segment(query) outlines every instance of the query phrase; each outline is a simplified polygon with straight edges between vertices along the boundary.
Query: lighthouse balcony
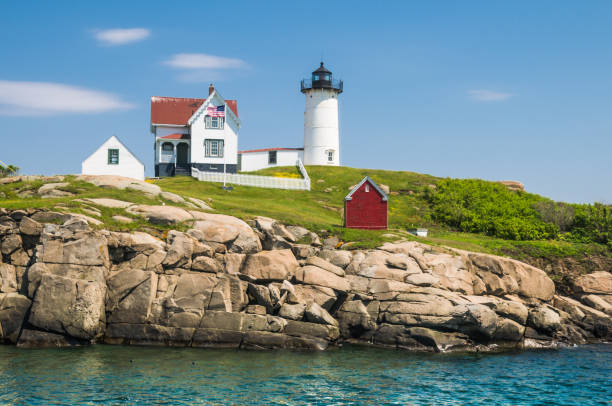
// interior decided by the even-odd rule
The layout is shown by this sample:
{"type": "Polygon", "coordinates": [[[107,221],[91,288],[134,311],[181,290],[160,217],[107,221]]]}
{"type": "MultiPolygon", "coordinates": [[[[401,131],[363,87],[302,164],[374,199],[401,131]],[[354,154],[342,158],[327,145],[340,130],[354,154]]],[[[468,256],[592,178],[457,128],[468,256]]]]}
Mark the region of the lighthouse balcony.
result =
{"type": "Polygon", "coordinates": [[[309,90],[314,89],[331,89],[335,90],[339,93],[343,93],[343,81],[338,79],[325,80],[321,80],[303,79],[301,82],[301,92],[303,93],[309,90]]]}

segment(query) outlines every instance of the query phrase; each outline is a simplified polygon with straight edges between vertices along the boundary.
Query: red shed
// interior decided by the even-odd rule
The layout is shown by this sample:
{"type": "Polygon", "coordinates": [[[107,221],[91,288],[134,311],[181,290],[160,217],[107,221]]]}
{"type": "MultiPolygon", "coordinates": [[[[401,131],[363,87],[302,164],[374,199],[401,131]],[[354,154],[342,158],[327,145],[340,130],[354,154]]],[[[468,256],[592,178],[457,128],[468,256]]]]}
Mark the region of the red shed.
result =
{"type": "Polygon", "coordinates": [[[360,183],[355,186],[345,198],[344,217],[344,225],[348,228],[377,229],[386,229],[388,225],[388,197],[384,192],[373,180],[366,176],[360,183]]]}

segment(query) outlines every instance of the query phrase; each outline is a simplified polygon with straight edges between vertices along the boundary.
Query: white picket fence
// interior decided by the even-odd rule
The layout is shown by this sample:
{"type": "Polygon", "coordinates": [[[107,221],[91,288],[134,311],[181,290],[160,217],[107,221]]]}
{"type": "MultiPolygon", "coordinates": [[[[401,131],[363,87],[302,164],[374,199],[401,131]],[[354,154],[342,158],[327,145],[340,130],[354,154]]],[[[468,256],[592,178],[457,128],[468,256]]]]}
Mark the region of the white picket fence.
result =
{"type": "Polygon", "coordinates": [[[225,174],[218,172],[212,172],[200,171],[195,168],[191,169],[192,176],[200,181],[211,182],[224,183],[235,185],[251,186],[255,187],[294,190],[310,190],[310,179],[306,170],[301,160],[297,160],[296,165],[304,179],[286,178],[256,175],[236,174],[225,174]]]}

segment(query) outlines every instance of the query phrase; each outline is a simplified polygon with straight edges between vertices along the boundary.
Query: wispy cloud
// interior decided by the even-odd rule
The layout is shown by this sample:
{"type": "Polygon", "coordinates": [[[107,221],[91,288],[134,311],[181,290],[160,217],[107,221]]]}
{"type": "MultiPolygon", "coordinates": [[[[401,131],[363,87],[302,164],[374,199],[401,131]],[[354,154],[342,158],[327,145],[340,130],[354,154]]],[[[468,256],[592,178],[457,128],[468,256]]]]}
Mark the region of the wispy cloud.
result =
{"type": "Polygon", "coordinates": [[[181,53],[173,55],[171,58],[162,62],[162,64],[169,66],[182,72],[177,76],[178,80],[185,82],[200,83],[220,80],[227,77],[227,71],[232,70],[236,71],[248,69],[249,65],[243,60],[236,58],[231,58],[201,53],[181,53]]]}
{"type": "Polygon", "coordinates": [[[512,97],[514,94],[493,91],[491,90],[482,89],[480,90],[469,90],[468,93],[470,97],[474,100],[488,102],[504,101],[512,97]]]}
{"type": "Polygon", "coordinates": [[[124,28],[126,29],[116,28],[118,29],[98,30],[93,32],[95,37],[101,44],[114,46],[127,44],[144,40],[145,39],[150,36],[150,30],[143,28],[124,28]]]}
{"type": "Polygon", "coordinates": [[[200,53],[182,53],[173,55],[170,59],[163,62],[163,64],[176,68],[183,69],[236,69],[247,68],[248,66],[243,60],[236,58],[230,58],[200,53]]]}
{"type": "Polygon", "coordinates": [[[54,115],[70,113],[74,114],[99,113],[132,108],[132,105],[122,100],[118,96],[108,93],[59,83],[14,81],[0,80],[0,115],[21,116],[39,116],[54,115]]]}

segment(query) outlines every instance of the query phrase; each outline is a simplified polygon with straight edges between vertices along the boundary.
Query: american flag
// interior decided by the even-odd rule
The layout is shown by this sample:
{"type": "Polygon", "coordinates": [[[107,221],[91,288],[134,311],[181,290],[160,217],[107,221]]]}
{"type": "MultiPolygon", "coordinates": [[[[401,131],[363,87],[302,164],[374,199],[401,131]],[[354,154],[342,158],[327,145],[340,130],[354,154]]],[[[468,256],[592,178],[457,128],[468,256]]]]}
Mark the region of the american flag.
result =
{"type": "Polygon", "coordinates": [[[207,109],[207,115],[213,117],[224,117],[225,115],[225,107],[224,105],[222,106],[208,106],[207,109]]]}

